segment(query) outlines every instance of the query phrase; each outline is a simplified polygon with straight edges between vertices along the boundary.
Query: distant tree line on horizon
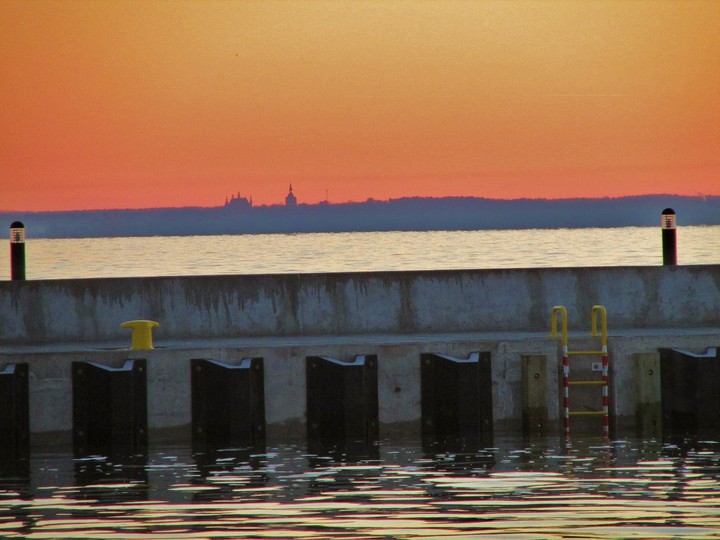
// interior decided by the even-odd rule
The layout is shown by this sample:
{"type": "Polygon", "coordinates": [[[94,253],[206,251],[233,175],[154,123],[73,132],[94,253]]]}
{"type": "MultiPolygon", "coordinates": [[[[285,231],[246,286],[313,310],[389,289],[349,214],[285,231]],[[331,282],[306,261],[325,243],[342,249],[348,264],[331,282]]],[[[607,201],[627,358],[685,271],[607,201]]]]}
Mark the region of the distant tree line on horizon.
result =
{"type": "Polygon", "coordinates": [[[652,195],[613,198],[585,199],[524,199],[504,200],[469,197],[406,197],[384,201],[353,202],[334,204],[301,204],[291,207],[278,205],[236,209],[225,207],[203,208],[199,207],[51,212],[2,212],[8,225],[17,219],[24,222],[30,238],[92,237],[178,235],[384,231],[473,230],[496,229],[616,227],[633,226],[659,226],[661,211],[669,206],[677,212],[678,225],[720,225],[720,196],[694,197],[667,195],[652,195]]]}

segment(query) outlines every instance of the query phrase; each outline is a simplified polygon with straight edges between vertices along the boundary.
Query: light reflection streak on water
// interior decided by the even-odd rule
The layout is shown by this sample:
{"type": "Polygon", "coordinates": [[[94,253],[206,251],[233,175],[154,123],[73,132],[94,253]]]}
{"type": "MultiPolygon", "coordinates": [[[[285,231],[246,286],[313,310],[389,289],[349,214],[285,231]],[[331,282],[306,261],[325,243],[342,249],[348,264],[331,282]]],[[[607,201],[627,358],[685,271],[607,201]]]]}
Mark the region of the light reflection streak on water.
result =
{"type": "Polygon", "coordinates": [[[385,451],[378,462],[345,464],[326,460],[313,468],[301,449],[285,448],[249,460],[222,458],[201,468],[186,449],[150,455],[144,467],[105,463],[90,475],[86,469],[94,463],[60,455],[35,459],[31,468],[32,481],[19,478],[0,480],[0,536],[35,538],[136,538],[152,537],[185,538],[465,538],[478,535],[526,538],[607,538],[635,536],[645,538],[720,538],[720,444],[707,441],[701,451],[642,441],[620,441],[607,446],[575,445],[569,451],[554,443],[518,450],[516,440],[474,456],[443,454],[432,460],[413,445],[385,451]]]}

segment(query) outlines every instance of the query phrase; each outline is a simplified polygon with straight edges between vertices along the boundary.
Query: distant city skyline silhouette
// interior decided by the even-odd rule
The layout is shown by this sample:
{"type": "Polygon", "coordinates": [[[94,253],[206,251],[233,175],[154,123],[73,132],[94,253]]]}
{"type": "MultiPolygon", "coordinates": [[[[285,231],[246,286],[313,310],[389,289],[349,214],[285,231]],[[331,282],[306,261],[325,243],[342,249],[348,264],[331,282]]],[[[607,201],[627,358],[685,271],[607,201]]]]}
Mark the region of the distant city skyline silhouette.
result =
{"type": "MultiPolygon", "coordinates": [[[[240,191],[229,196],[226,195],[224,207],[239,209],[248,209],[253,207],[252,195],[248,196],[243,196],[240,191]]],[[[300,204],[293,190],[292,181],[289,184],[289,190],[284,200],[284,206],[289,207],[294,207],[300,204]]],[[[325,205],[330,204],[327,198],[327,190],[326,193],[326,199],[315,204],[325,205]]],[[[278,206],[276,205],[259,205],[262,206],[278,206]]],[[[307,204],[314,204],[312,203],[304,203],[307,204]]]]}
{"type": "Polygon", "coordinates": [[[227,197],[225,204],[215,207],[198,207],[50,212],[5,212],[0,214],[8,224],[18,219],[26,224],[29,237],[81,237],[274,233],[461,230],[659,226],[661,211],[669,207],[676,211],[678,225],[720,225],[720,197],[689,197],[661,195],[595,199],[535,199],[495,200],[473,197],[407,197],[382,201],[370,199],[363,202],[302,204],[293,190],[289,190],[283,204],[254,206],[251,198],[240,195],[227,197]]]}

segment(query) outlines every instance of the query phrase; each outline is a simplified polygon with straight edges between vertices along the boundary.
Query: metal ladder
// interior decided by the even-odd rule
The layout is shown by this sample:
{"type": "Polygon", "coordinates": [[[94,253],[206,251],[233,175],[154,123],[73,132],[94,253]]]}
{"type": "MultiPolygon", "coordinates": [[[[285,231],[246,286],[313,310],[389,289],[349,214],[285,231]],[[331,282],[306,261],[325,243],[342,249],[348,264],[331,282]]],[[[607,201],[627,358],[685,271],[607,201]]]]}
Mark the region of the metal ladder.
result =
{"type": "Polygon", "coordinates": [[[569,350],[568,343],[567,318],[567,309],[563,306],[556,306],[552,308],[551,317],[551,338],[557,338],[557,317],[559,313],[561,320],[561,332],[563,359],[563,373],[562,377],[563,395],[564,431],[566,438],[570,436],[570,416],[600,416],[602,421],[603,436],[609,437],[609,408],[608,385],[609,375],[607,345],[607,318],[605,306],[596,305],[592,308],[591,319],[591,336],[601,338],[601,350],[569,350]],[[570,386],[581,386],[600,386],[602,390],[602,410],[596,411],[570,411],[569,394],[570,386]],[[594,356],[601,356],[602,366],[602,379],[582,380],[570,380],[570,356],[594,356]],[[598,313],[600,315],[601,325],[601,331],[598,335],[597,320],[598,313]]]}

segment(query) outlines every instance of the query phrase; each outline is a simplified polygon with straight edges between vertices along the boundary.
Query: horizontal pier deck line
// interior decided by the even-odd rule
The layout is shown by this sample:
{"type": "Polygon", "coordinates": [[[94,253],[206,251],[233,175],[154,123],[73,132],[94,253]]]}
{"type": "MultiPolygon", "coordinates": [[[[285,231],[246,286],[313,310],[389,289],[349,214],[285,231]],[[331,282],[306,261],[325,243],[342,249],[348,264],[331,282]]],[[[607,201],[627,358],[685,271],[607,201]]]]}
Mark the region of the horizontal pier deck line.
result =
{"type": "MultiPolygon", "coordinates": [[[[551,337],[549,331],[541,332],[465,332],[410,334],[360,334],[336,335],[240,337],[228,338],[196,338],[181,340],[155,340],[155,351],[250,349],[262,347],[273,348],[301,347],[305,348],[330,346],[331,347],[400,345],[451,342],[501,343],[507,342],[542,341],[555,342],[560,347],[560,339],[551,337]]],[[[43,343],[14,343],[0,346],[0,364],[4,361],[11,362],[14,355],[71,354],[91,354],[101,352],[125,352],[131,357],[145,357],[153,352],[130,350],[130,336],[123,340],[43,343]]],[[[629,328],[608,330],[608,338],[650,338],[654,341],[673,341],[678,337],[720,338],[720,326],[685,328],[629,328]]],[[[584,340],[594,340],[588,330],[569,331],[568,336],[571,341],[584,340]]]]}
{"type": "Polygon", "coordinates": [[[563,268],[261,275],[125,278],[0,282],[0,347],[16,343],[45,343],[122,340],[130,333],[119,324],[133,319],[150,319],[161,323],[154,333],[157,342],[202,338],[375,334],[421,334],[465,332],[541,332],[548,328],[550,310],[556,305],[566,306],[570,330],[588,328],[592,306],[599,303],[607,308],[609,328],[705,327],[720,326],[720,265],[691,266],[563,268]]]}

